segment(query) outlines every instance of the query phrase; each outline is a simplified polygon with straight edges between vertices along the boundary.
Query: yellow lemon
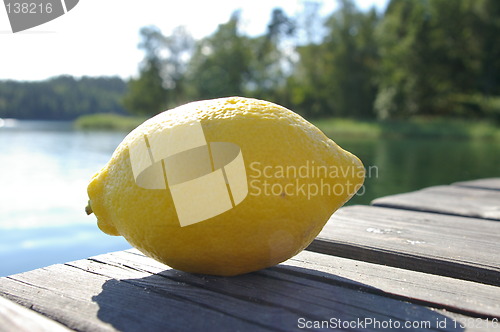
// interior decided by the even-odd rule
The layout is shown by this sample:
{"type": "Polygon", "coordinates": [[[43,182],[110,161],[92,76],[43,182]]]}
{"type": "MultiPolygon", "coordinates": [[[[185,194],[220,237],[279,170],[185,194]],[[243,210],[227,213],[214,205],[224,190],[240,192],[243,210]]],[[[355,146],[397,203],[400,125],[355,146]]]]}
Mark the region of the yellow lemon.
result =
{"type": "Polygon", "coordinates": [[[174,268],[188,272],[228,276],[251,272],[277,264],[297,254],[312,242],[332,214],[355,194],[364,181],[364,167],[357,157],[341,148],[313,125],[295,113],[281,106],[265,101],[239,97],[230,97],[190,103],[162,113],[148,120],[131,132],[117,148],[108,164],[93,177],[88,187],[89,203],[88,210],[97,216],[99,229],[110,235],[120,235],[143,253],[174,268]]]}

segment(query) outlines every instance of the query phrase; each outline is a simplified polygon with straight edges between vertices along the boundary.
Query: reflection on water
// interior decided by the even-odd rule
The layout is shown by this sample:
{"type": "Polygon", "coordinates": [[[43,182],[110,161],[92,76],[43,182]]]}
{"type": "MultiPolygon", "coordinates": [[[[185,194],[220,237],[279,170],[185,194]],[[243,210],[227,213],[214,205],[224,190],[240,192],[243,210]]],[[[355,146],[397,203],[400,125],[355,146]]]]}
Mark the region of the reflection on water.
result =
{"type": "Polygon", "coordinates": [[[7,275],[51,264],[74,260],[109,251],[125,249],[131,247],[120,237],[111,237],[104,234],[96,227],[95,216],[86,216],[84,211],[87,201],[86,188],[90,177],[108,161],[113,151],[126,134],[99,132],[91,133],[73,130],[70,122],[26,121],[13,121],[5,120],[0,130],[0,259],[0,276],[7,275]]]}
{"type": "MultiPolygon", "coordinates": [[[[4,120],[0,129],[0,262],[0,277],[56,263],[61,263],[115,250],[120,250],[131,247],[120,237],[111,237],[100,232],[96,225],[94,216],[86,216],[84,209],[87,202],[86,188],[91,175],[106,164],[114,150],[124,137],[124,133],[74,131],[68,122],[18,121],[4,120]]],[[[334,138],[339,145],[359,156],[371,174],[366,180],[363,194],[353,198],[348,204],[367,204],[376,197],[414,190],[429,186],[476,178],[500,176],[500,143],[445,140],[369,140],[334,138]]]]}
{"type": "Polygon", "coordinates": [[[338,138],[336,142],[344,148],[356,154],[363,162],[366,168],[370,171],[365,181],[364,193],[353,198],[348,204],[368,204],[375,198],[398,193],[411,191],[435,185],[449,184],[454,182],[489,177],[500,177],[500,142],[485,141],[416,139],[383,139],[377,140],[369,139],[359,140],[338,138]]]}

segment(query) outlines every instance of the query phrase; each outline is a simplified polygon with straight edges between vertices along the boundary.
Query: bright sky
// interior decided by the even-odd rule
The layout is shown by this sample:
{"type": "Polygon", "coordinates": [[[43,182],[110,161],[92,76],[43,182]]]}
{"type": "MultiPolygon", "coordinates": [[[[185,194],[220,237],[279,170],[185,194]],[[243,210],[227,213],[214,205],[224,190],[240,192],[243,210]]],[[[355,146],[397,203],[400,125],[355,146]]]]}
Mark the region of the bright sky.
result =
{"type": "MultiPolygon", "coordinates": [[[[63,74],[78,76],[91,76],[116,75],[126,78],[136,74],[138,64],[144,55],[137,47],[140,27],[154,24],[167,35],[175,26],[185,25],[197,40],[215,31],[218,24],[227,22],[232,12],[237,9],[242,9],[243,30],[252,35],[260,34],[264,32],[273,8],[282,7],[288,15],[293,15],[302,9],[304,0],[253,0],[216,0],[208,1],[178,0],[174,1],[160,0],[125,1],[120,0],[81,0],[76,7],[63,16],[34,28],[13,34],[10,27],[5,7],[0,5],[0,79],[31,80],[40,80],[63,74]]],[[[365,9],[375,6],[380,10],[384,9],[389,0],[356,0],[359,7],[365,9]]],[[[337,4],[336,0],[323,0],[322,13],[331,13],[337,4]]]]}

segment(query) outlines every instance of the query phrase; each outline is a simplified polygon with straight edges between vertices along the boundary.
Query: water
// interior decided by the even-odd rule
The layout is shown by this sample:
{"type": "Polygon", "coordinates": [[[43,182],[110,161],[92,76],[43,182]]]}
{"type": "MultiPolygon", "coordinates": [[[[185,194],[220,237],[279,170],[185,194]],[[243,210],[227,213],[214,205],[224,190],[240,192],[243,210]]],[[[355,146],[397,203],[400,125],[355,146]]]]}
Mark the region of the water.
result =
{"type": "MultiPolygon", "coordinates": [[[[75,131],[69,122],[38,122],[2,120],[0,127],[0,277],[57,263],[85,258],[94,255],[131,247],[123,238],[105,235],[97,228],[95,217],[86,215],[83,210],[87,203],[86,187],[91,176],[107,162],[116,147],[124,137],[125,133],[75,131]]],[[[376,197],[414,190],[429,186],[485,177],[500,177],[500,143],[446,140],[423,140],[405,139],[397,140],[349,139],[336,137],[337,143],[360,157],[369,171],[362,194],[354,197],[348,204],[367,204],[376,197]]]]}
{"type": "Polygon", "coordinates": [[[358,140],[338,138],[334,140],[344,148],[356,154],[363,162],[368,171],[364,186],[358,195],[351,199],[348,204],[369,204],[373,199],[388,195],[411,191],[435,185],[450,184],[454,182],[489,177],[500,177],[500,142],[445,139],[370,139],[358,140]]]}
{"type": "Polygon", "coordinates": [[[106,252],[130,248],[129,244],[121,237],[112,237],[104,234],[97,228],[95,216],[86,216],[84,209],[88,201],[86,187],[91,176],[105,164],[116,147],[124,137],[125,133],[85,132],[72,130],[71,123],[65,122],[18,121],[4,120],[0,131],[0,277],[53,264],[79,259],[106,252]]]}

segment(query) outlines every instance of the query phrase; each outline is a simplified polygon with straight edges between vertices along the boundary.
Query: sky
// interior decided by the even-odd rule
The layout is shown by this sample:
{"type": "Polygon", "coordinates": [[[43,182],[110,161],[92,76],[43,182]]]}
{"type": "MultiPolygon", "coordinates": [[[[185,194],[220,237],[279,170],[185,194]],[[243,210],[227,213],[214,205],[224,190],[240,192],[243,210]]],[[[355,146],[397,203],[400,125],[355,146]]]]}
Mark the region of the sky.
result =
{"type": "MultiPolygon", "coordinates": [[[[158,0],[125,1],[121,0],[80,0],[76,7],[62,16],[54,20],[22,32],[12,33],[7,14],[7,9],[0,5],[0,79],[29,80],[41,80],[64,74],[76,76],[119,76],[125,79],[137,75],[138,65],[144,55],[138,48],[140,27],[154,25],[161,29],[162,33],[168,35],[176,26],[185,25],[194,38],[199,39],[214,32],[219,24],[227,22],[230,16],[235,10],[240,9],[243,21],[242,30],[249,35],[257,35],[264,32],[273,8],[279,7],[292,16],[302,10],[304,0],[269,0],[265,1],[221,0],[204,1],[184,0],[178,1],[158,0]]],[[[374,6],[379,10],[383,10],[389,0],[355,0],[360,9],[368,9],[374,6]]],[[[324,14],[331,13],[337,6],[337,0],[324,0],[320,11],[324,14]]]]}

